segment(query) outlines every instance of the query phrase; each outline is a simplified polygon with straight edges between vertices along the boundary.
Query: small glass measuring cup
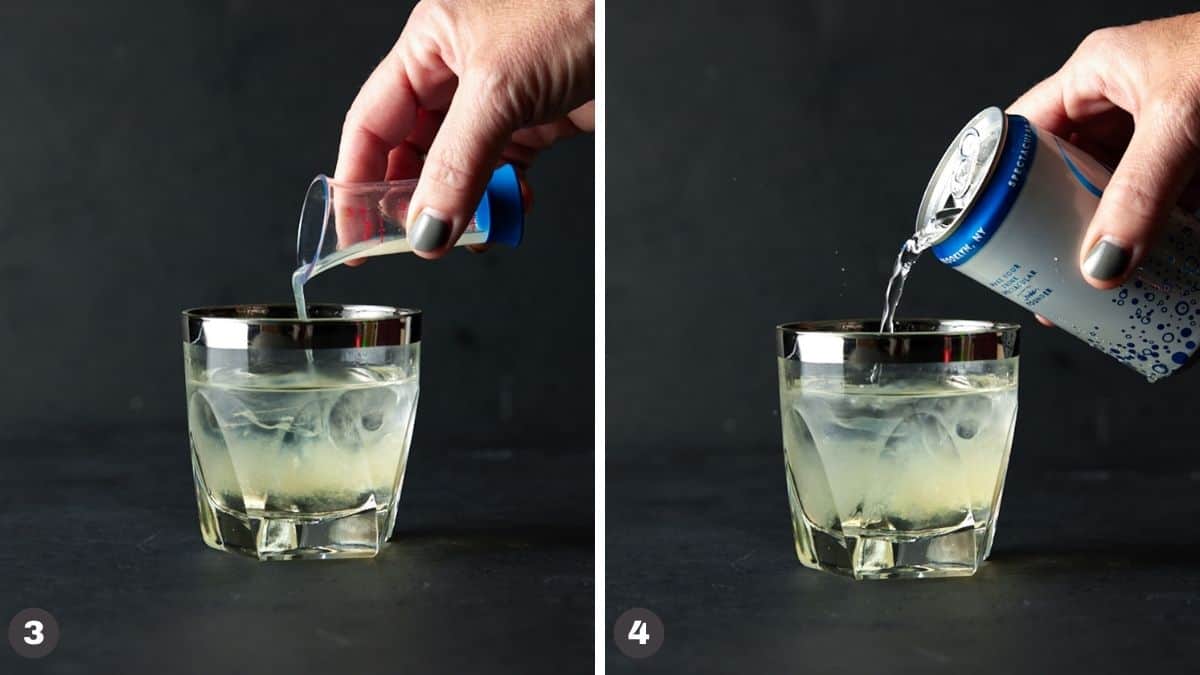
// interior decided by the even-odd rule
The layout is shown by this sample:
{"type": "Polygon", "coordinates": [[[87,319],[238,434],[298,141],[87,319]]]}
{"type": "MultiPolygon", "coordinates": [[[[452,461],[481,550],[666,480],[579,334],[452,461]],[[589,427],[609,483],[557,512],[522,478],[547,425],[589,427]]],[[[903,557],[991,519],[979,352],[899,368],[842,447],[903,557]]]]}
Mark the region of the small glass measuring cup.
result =
{"type": "MultiPolygon", "coordinates": [[[[360,183],[337,182],[322,173],[312,181],[303,202],[297,237],[297,281],[301,284],[321,272],[351,260],[411,251],[406,229],[408,208],[417,184],[416,179],[360,183]]],[[[519,179],[513,166],[506,163],[493,173],[478,208],[456,246],[495,243],[518,246],[523,236],[524,212],[519,179]]]]}

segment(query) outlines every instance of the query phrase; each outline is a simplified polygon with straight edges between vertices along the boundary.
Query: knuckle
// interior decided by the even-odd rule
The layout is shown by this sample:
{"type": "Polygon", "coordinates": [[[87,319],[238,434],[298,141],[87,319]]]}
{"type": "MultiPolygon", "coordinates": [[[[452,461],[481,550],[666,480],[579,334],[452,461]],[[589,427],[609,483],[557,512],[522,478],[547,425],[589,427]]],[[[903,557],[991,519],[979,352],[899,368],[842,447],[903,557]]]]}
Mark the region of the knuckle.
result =
{"type": "Polygon", "coordinates": [[[1067,63],[1078,69],[1104,71],[1112,71],[1114,64],[1125,62],[1129,66],[1138,60],[1129,58],[1131,53],[1131,27],[1120,26],[1097,29],[1091,32],[1083,39],[1067,63]]]}
{"type": "Polygon", "coordinates": [[[1191,154],[1200,153],[1200,88],[1195,83],[1181,84],[1177,83],[1151,103],[1150,116],[1157,121],[1163,133],[1169,134],[1173,141],[1186,144],[1191,154]]]}
{"type": "Polygon", "coordinates": [[[418,25],[432,23],[444,24],[453,18],[455,7],[455,3],[445,0],[421,0],[414,7],[409,17],[408,23],[418,25]]]}
{"type": "Polygon", "coordinates": [[[443,191],[460,192],[466,191],[472,186],[472,174],[463,154],[451,148],[427,159],[421,175],[421,181],[443,191]]]}
{"type": "Polygon", "coordinates": [[[341,135],[344,140],[361,134],[364,130],[361,123],[359,111],[356,105],[352,104],[351,108],[344,117],[341,128],[341,135]]]}
{"type": "Polygon", "coordinates": [[[483,120],[498,127],[516,126],[522,118],[521,111],[524,106],[521,93],[524,88],[518,85],[516,73],[521,72],[518,59],[508,55],[494,53],[471,69],[470,86],[477,110],[477,114],[481,115],[483,120]]]}
{"type": "Polygon", "coordinates": [[[362,125],[358,115],[352,110],[347,116],[343,123],[340,135],[339,146],[339,153],[355,148],[372,148],[379,144],[377,137],[362,125]]]}
{"type": "Polygon", "coordinates": [[[413,8],[408,19],[407,24],[417,24],[427,20],[430,14],[438,3],[437,0],[420,0],[413,8]]]}
{"type": "Polygon", "coordinates": [[[1085,55],[1103,54],[1115,49],[1123,42],[1125,29],[1121,27],[1106,27],[1091,31],[1081,42],[1078,51],[1085,55]]]}
{"type": "Polygon", "coordinates": [[[1151,177],[1144,172],[1135,170],[1125,172],[1125,177],[1121,179],[1115,178],[1105,191],[1105,196],[1111,196],[1126,214],[1145,222],[1149,222],[1156,217],[1160,210],[1159,198],[1148,187],[1151,177]]]}
{"type": "Polygon", "coordinates": [[[496,91],[511,86],[523,67],[519,49],[505,48],[500,44],[495,44],[478,50],[473,54],[469,66],[469,71],[476,80],[476,84],[488,91],[496,91]]]}
{"type": "Polygon", "coordinates": [[[475,57],[469,70],[473,87],[478,94],[486,96],[501,94],[506,90],[511,87],[514,79],[513,71],[514,59],[498,50],[486,50],[475,57]]]}
{"type": "Polygon", "coordinates": [[[1107,98],[1111,96],[1109,77],[1118,70],[1114,65],[1125,58],[1122,55],[1123,45],[1126,41],[1122,28],[1109,27],[1092,31],[1080,43],[1069,59],[1063,64],[1058,73],[1064,84],[1064,90],[1079,98],[1089,98],[1097,95],[1107,98]]]}

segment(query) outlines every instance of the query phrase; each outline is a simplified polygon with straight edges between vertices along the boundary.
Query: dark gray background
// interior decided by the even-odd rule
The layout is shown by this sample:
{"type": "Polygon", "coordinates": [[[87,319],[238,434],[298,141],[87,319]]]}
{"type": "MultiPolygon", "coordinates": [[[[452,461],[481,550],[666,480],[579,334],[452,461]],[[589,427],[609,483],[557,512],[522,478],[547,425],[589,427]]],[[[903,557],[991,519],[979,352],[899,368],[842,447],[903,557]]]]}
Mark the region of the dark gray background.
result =
{"type": "MultiPolygon", "coordinates": [[[[46,424],[103,429],[179,429],[183,453],[184,411],[179,310],[205,304],[288,301],[300,199],[315,173],[333,171],[342,118],[360,85],[397,38],[413,3],[247,2],[4,2],[0,9],[0,138],[4,139],[0,169],[0,351],[8,355],[0,398],[0,430],[19,435],[46,424]]],[[[593,172],[592,138],[581,136],[547,152],[530,173],[536,203],[522,248],[474,256],[462,250],[432,264],[412,256],[375,260],[356,270],[334,270],[310,284],[309,301],[394,304],[425,309],[422,397],[413,446],[589,445],[592,436],[593,172]]]]}
{"type": "Polygon", "coordinates": [[[342,118],[359,86],[401,32],[412,2],[0,2],[0,351],[4,356],[0,419],[0,620],[28,606],[51,610],[63,630],[56,653],[34,663],[0,646],[0,672],[588,672],[593,648],[593,144],[586,136],[547,152],[529,174],[536,200],[523,247],[475,256],[459,250],[437,263],[401,255],[327,273],[309,287],[311,301],[396,304],[424,308],[422,394],[394,539],[375,560],[264,564],[207,549],[199,535],[188,457],[179,310],[205,304],[288,301],[298,207],[313,174],[333,171],[342,118]]]}
{"type": "MultiPolygon", "coordinates": [[[[1188,10],[1186,2],[760,2],[614,2],[609,9],[607,220],[607,416],[609,453],[650,454],[665,444],[707,452],[780,446],[773,326],[795,320],[876,316],[899,244],[910,233],[921,192],[945,146],[972,115],[987,105],[1005,105],[1061,64],[1090,29],[1188,10]]],[[[901,304],[901,315],[1020,321],[1024,325],[1020,417],[1011,463],[1016,474],[1068,463],[1101,466],[1196,466],[1193,406],[1200,388],[1189,374],[1153,385],[1066,333],[1041,327],[1022,309],[931,258],[918,261],[901,304]]]]}
{"type": "Polygon", "coordinates": [[[1154,385],[1065,333],[1039,326],[1022,309],[931,259],[916,264],[901,314],[1018,321],[1024,324],[1019,421],[991,562],[971,579],[911,582],[857,582],[801,568],[793,550],[781,451],[773,328],[793,320],[878,315],[886,279],[931,170],[952,137],[973,114],[987,105],[1004,105],[1061,64],[1090,29],[1191,9],[1185,2],[638,2],[613,0],[608,6],[607,289],[607,629],[626,608],[645,607],[660,615],[666,628],[663,648],[647,660],[631,661],[609,643],[609,672],[674,673],[955,673],[1187,671],[1200,644],[1200,592],[1194,570],[1200,547],[1191,524],[1200,519],[1195,403],[1200,375],[1193,371],[1154,385]]]}

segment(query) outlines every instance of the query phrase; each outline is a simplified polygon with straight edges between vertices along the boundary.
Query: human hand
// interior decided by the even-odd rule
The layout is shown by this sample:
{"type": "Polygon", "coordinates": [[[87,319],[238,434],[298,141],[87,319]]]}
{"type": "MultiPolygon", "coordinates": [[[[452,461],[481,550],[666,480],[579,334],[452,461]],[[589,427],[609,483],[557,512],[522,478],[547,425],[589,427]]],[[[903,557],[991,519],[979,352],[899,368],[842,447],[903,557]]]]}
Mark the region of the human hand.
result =
{"type": "Polygon", "coordinates": [[[1026,116],[1032,123],[1073,143],[1115,169],[1082,242],[1078,261],[1085,279],[1096,288],[1107,289],[1120,285],[1135,270],[1177,203],[1190,212],[1200,205],[1200,185],[1195,176],[1200,150],[1200,13],[1095,31],[1084,40],[1060,70],[1031,89],[1010,106],[1009,112],[1026,116]]]}
{"type": "Polygon", "coordinates": [[[415,7],[397,43],[363,85],[344,120],[335,180],[358,183],[420,176],[408,209],[406,228],[417,256],[439,258],[457,241],[470,220],[494,168],[504,160],[526,168],[539,151],[562,138],[594,129],[594,1],[586,0],[424,0],[415,7]]]}

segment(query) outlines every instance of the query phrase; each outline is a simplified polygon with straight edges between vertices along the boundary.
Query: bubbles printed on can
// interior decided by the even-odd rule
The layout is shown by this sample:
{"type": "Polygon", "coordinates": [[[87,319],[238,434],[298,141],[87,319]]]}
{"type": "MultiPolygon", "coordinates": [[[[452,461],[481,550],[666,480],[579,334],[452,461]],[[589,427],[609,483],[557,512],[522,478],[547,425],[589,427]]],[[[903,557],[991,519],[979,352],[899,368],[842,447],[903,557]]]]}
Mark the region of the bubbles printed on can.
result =
{"type": "Polygon", "coordinates": [[[1200,312],[1196,302],[1200,296],[1200,243],[1190,225],[1184,224],[1168,235],[1160,248],[1152,252],[1139,268],[1140,276],[1111,293],[1110,303],[1127,308],[1127,324],[1119,329],[1120,341],[1106,343],[1100,338],[1101,330],[1097,325],[1087,332],[1088,343],[1105,351],[1115,358],[1145,375],[1152,381],[1169,374],[1190,359],[1197,346],[1197,341],[1193,335],[1200,312]]]}

